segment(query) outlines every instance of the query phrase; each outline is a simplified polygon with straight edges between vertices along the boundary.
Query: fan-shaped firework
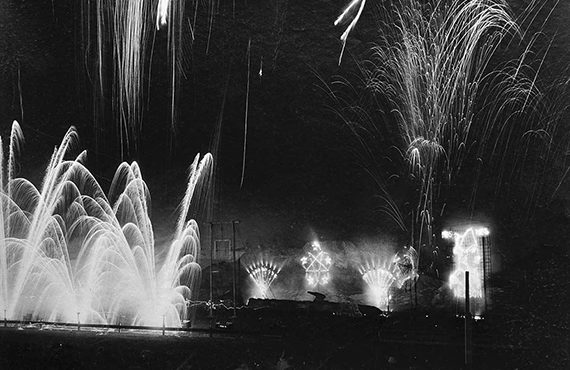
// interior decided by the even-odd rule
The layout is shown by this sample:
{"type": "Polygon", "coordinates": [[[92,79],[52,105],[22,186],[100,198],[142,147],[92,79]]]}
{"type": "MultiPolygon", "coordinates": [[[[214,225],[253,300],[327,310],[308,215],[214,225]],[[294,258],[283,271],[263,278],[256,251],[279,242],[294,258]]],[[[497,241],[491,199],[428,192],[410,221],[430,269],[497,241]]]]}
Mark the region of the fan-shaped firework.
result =
{"type": "Polygon", "coordinates": [[[262,258],[256,261],[253,261],[246,266],[246,270],[255,285],[257,289],[256,296],[258,295],[261,298],[268,298],[271,291],[271,285],[277,277],[281,269],[282,265],[267,259],[262,258]]]}
{"type": "Polygon", "coordinates": [[[36,320],[72,322],[80,315],[81,322],[138,325],[160,325],[164,321],[169,326],[180,326],[186,314],[186,301],[195,292],[200,276],[200,267],[196,260],[200,250],[198,226],[194,220],[185,220],[197,190],[209,179],[212,157],[208,154],[200,161],[197,155],[191,166],[186,194],[180,206],[180,213],[172,243],[168,246],[163,261],[156,261],[153,230],[149,216],[150,208],[149,193],[137,162],[120,164],[116,172],[107,197],[93,176],[83,165],[87,152],[83,152],[74,160],[63,159],[77,138],[76,130],[71,127],[52,156],[40,190],[26,179],[13,177],[16,159],[22,140],[20,128],[15,121],[10,141],[8,162],[1,158],[0,211],[0,308],[5,309],[8,319],[20,320],[29,316],[36,320]]]}
{"type": "Polygon", "coordinates": [[[367,295],[371,303],[375,306],[381,309],[389,310],[390,292],[391,287],[397,281],[396,272],[396,265],[394,264],[392,259],[383,259],[378,257],[376,258],[370,258],[359,267],[359,271],[367,285],[367,295]]]}

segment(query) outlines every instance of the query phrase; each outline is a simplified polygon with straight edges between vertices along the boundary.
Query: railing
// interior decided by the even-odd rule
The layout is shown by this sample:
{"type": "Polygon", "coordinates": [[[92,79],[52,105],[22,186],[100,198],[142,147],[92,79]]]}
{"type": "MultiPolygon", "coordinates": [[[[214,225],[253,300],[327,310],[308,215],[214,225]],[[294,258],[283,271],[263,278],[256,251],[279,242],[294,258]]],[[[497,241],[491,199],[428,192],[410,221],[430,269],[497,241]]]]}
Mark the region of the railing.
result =
{"type": "Polygon", "coordinates": [[[160,331],[164,336],[166,332],[179,332],[214,335],[215,334],[227,336],[253,336],[276,337],[281,337],[281,335],[269,333],[241,330],[226,330],[214,328],[198,328],[182,327],[150,326],[123,325],[121,324],[102,324],[80,323],[25,320],[3,320],[3,325],[0,325],[0,329],[5,328],[23,327],[31,325],[49,326],[71,328],[76,328],[77,331],[81,331],[81,329],[115,329],[120,334],[121,330],[152,331],[160,331]]]}

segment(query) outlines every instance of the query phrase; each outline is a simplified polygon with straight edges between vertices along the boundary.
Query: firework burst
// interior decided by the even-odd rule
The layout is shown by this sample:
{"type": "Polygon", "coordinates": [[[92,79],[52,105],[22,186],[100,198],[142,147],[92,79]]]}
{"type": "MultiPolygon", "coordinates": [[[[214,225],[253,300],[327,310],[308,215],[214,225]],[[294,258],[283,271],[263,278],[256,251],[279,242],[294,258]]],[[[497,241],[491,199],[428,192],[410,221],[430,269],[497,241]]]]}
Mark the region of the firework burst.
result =
{"type": "MultiPolygon", "coordinates": [[[[386,205],[381,209],[391,216],[405,232],[407,223],[390,191],[386,173],[395,170],[401,174],[389,179],[410,181],[417,197],[412,206],[412,241],[419,245],[432,242],[434,217],[444,213],[447,193],[467,163],[480,163],[474,172],[463,174],[473,177],[472,207],[478,179],[483,169],[490,171],[497,168],[499,182],[504,179],[505,167],[514,172],[523,165],[529,154],[529,136],[551,138],[555,125],[545,123],[541,109],[542,97],[535,83],[539,68],[533,70],[526,63],[531,45],[515,60],[497,66],[494,59],[499,48],[516,38],[522,39],[525,33],[512,15],[508,4],[501,0],[461,0],[435,1],[399,0],[384,8],[379,38],[368,59],[358,64],[361,74],[356,87],[345,79],[338,79],[329,92],[339,109],[335,109],[357,139],[363,161],[380,189],[380,195],[386,205]],[[381,158],[389,158],[389,165],[380,166],[381,158]],[[387,137],[396,137],[395,141],[389,142],[387,137]]],[[[358,20],[365,1],[354,0],[337,20],[336,24],[353,19],[340,39],[344,42],[358,20]]],[[[554,145],[546,139],[542,145],[549,154],[554,145]]]]}

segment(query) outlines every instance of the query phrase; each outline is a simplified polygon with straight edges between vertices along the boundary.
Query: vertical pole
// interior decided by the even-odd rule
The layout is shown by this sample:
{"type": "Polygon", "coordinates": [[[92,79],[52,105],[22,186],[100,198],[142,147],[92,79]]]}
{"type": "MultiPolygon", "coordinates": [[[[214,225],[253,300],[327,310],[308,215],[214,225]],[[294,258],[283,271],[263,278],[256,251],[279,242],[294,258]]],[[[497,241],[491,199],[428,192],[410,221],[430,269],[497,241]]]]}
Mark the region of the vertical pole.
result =
{"type": "Polygon", "coordinates": [[[80,312],[77,312],[77,330],[80,331],[80,312]]]}
{"type": "Polygon", "coordinates": [[[7,327],[7,318],[6,311],[8,310],[4,309],[4,327],[7,327]]]}
{"type": "Polygon", "coordinates": [[[412,280],[414,279],[409,279],[408,282],[409,282],[408,286],[409,284],[410,300],[410,311],[414,310],[413,309],[413,291],[412,280]]]}
{"type": "Polygon", "coordinates": [[[162,317],[163,321],[162,319],[162,334],[164,337],[165,333],[165,316],[163,313],[162,317]]]}
{"type": "Polygon", "coordinates": [[[118,333],[121,333],[121,320],[119,317],[118,326],[118,333]]]}
{"type": "Polygon", "coordinates": [[[412,217],[411,224],[411,245],[413,248],[414,244],[414,212],[412,209],[411,214],[411,219],[412,217]]]}
{"type": "Polygon", "coordinates": [[[468,369],[472,368],[471,367],[471,345],[470,341],[471,337],[470,328],[471,321],[470,306],[469,278],[469,271],[465,271],[465,340],[465,364],[468,369]]]}
{"type": "Polygon", "coordinates": [[[240,287],[241,275],[241,256],[240,258],[236,260],[236,277],[237,275],[236,282],[236,288],[237,292],[239,292],[241,291],[240,287]]]}
{"type": "Polygon", "coordinates": [[[487,241],[485,236],[481,236],[481,243],[483,262],[483,289],[484,305],[484,309],[486,313],[487,307],[487,296],[486,291],[487,293],[486,287],[487,273],[486,268],[487,260],[488,256],[486,256],[486,252],[485,250],[487,246],[487,241]]]}
{"type": "Polygon", "coordinates": [[[237,316],[236,307],[237,303],[236,294],[236,243],[236,225],[239,221],[234,220],[233,222],[232,220],[232,236],[233,268],[232,272],[233,278],[233,317],[236,318],[237,316]]]}
{"type": "Polygon", "coordinates": [[[213,222],[211,222],[210,225],[210,288],[209,286],[210,292],[209,310],[210,326],[210,336],[212,336],[213,324],[213,250],[214,246],[213,235],[213,222]]]}
{"type": "Polygon", "coordinates": [[[415,293],[414,295],[415,305],[416,310],[418,306],[418,298],[417,287],[419,279],[419,273],[418,275],[415,279],[414,287],[415,293]]]}

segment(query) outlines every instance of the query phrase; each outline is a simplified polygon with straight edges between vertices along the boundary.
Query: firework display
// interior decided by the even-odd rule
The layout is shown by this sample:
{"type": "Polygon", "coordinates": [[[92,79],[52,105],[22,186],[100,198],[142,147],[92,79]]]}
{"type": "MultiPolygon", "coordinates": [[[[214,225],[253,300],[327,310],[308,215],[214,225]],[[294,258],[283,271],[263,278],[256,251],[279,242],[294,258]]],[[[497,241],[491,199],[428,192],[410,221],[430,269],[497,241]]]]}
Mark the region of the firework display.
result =
{"type": "Polygon", "coordinates": [[[271,285],[277,277],[280,271],[281,267],[274,263],[269,261],[262,260],[258,260],[251,263],[246,266],[246,270],[249,276],[254,283],[258,291],[255,298],[258,294],[259,298],[269,298],[271,285]]]}
{"type": "Polygon", "coordinates": [[[0,316],[0,367],[17,368],[367,368],[493,369],[498,368],[569,368],[567,295],[570,234],[570,63],[570,0],[349,0],[337,1],[103,0],[0,1],[0,155],[0,316]]]}
{"type": "Polygon", "coordinates": [[[328,284],[331,278],[330,273],[330,269],[332,265],[332,259],[328,253],[321,248],[320,243],[314,241],[311,245],[311,249],[300,260],[302,265],[305,270],[305,276],[307,284],[311,287],[323,286],[328,284]]]}
{"type": "Polygon", "coordinates": [[[212,158],[209,154],[200,159],[197,155],[191,166],[186,193],[180,205],[180,212],[172,240],[161,262],[156,261],[154,233],[149,216],[149,193],[137,163],[123,163],[117,169],[108,195],[104,194],[101,187],[84,165],[87,153],[83,152],[73,160],[63,159],[78,139],[76,129],[70,128],[51,158],[41,189],[27,180],[13,175],[23,138],[19,125],[14,122],[10,139],[8,160],[1,158],[0,237],[0,304],[9,320],[21,320],[25,317],[52,322],[76,322],[78,315],[83,323],[161,326],[181,326],[186,316],[186,303],[195,291],[199,282],[201,269],[196,260],[200,250],[200,240],[198,226],[194,220],[187,220],[188,211],[195,196],[195,190],[209,178],[212,158]]]}
{"type": "MultiPolygon", "coordinates": [[[[469,209],[473,209],[480,178],[484,173],[497,173],[498,187],[508,176],[520,173],[529,155],[529,144],[534,144],[543,162],[532,162],[537,168],[546,169],[560,148],[556,141],[549,139],[560,129],[544,110],[543,97],[536,83],[537,73],[526,64],[529,60],[528,49],[517,58],[498,65],[494,61],[500,47],[525,33],[506,2],[497,0],[460,0],[438,1],[398,0],[381,6],[381,28],[376,44],[371,50],[369,57],[360,63],[361,78],[356,85],[346,80],[339,80],[330,91],[335,110],[354,134],[361,149],[363,163],[378,186],[379,196],[383,202],[382,208],[404,232],[411,233],[414,245],[433,245],[433,227],[437,217],[444,217],[449,195],[458,181],[471,182],[473,186],[469,209]],[[405,181],[417,191],[410,206],[404,211],[391,190],[396,184],[406,186],[405,181]],[[395,132],[397,137],[388,143],[378,137],[392,137],[395,132]],[[390,158],[385,164],[378,158],[390,158]],[[470,171],[461,171],[469,165],[470,171]]],[[[366,2],[355,0],[350,3],[336,23],[352,20],[340,39],[344,44],[359,18],[366,2]]],[[[532,183],[538,190],[542,180],[538,177],[532,183]]]]}
{"type": "Polygon", "coordinates": [[[469,271],[469,296],[472,298],[482,298],[484,295],[483,286],[484,288],[484,268],[483,247],[480,242],[481,238],[489,236],[489,230],[486,228],[476,228],[470,227],[463,233],[458,233],[446,230],[442,232],[444,238],[450,239],[454,239],[454,245],[453,252],[455,269],[451,274],[449,278],[449,285],[456,297],[465,298],[465,272],[469,271]]]}
{"type": "Polygon", "coordinates": [[[363,279],[366,283],[368,288],[368,293],[369,299],[373,305],[383,310],[389,311],[389,303],[391,298],[390,293],[391,286],[396,282],[396,275],[395,271],[396,267],[393,261],[377,261],[373,260],[361,265],[359,269],[363,279]]]}

